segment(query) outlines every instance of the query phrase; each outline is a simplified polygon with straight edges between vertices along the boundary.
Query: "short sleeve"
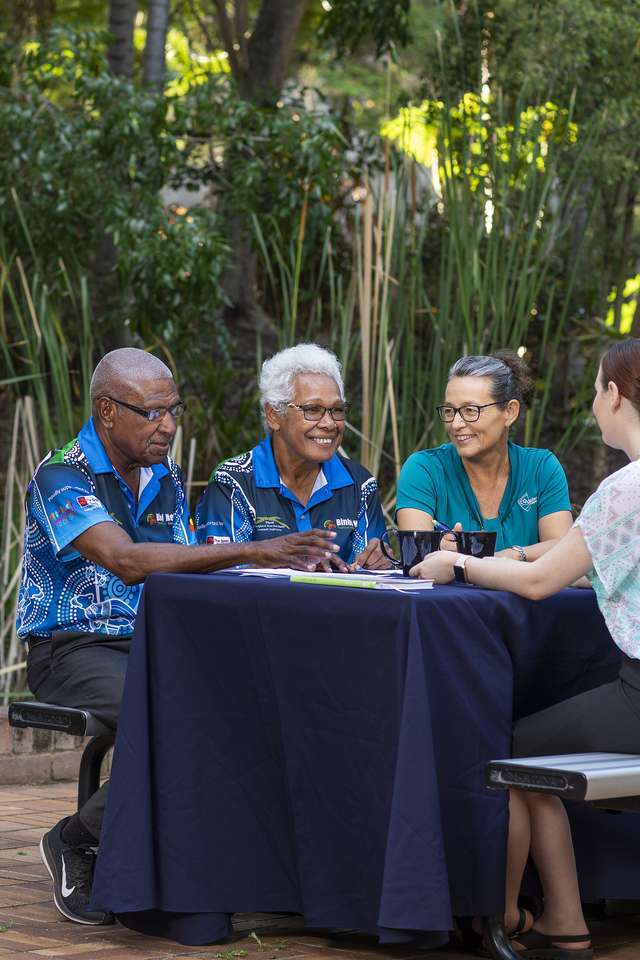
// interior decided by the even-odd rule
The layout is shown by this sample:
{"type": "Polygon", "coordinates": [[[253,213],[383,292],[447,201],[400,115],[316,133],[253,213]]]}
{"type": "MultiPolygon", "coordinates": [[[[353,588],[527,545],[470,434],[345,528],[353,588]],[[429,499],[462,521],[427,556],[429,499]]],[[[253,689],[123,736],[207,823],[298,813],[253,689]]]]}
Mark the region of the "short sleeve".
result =
{"type": "Polygon", "coordinates": [[[398,481],[396,510],[411,508],[421,510],[433,517],[436,515],[437,497],[437,486],[435,478],[430,468],[430,458],[420,451],[411,455],[402,467],[398,481]]]}
{"type": "Polygon", "coordinates": [[[549,451],[544,461],[540,479],[540,488],[538,492],[538,517],[541,518],[560,511],[571,511],[571,506],[567,480],[563,469],[557,457],[549,451]]]}
{"type": "Polygon", "coordinates": [[[229,482],[219,480],[217,470],[196,506],[196,538],[198,543],[205,544],[228,542],[247,542],[253,539],[253,523],[246,499],[239,485],[229,477],[229,482]]]}
{"type": "Polygon", "coordinates": [[[366,523],[366,541],[369,542],[373,538],[387,539],[386,532],[386,526],[381,506],[377,481],[373,477],[369,477],[362,488],[364,503],[364,515],[366,523]]]}
{"type": "Polygon", "coordinates": [[[79,554],[71,545],[76,538],[96,524],[113,521],[106,507],[96,495],[88,478],[80,471],[64,464],[45,464],[37,472],[30,485],[31,507],[51,545],[56,558],[67,561],[76,558],[79,554]]]}
{"type": "Polygon", "coordinates": [[[632,463],[605,480],[587,501],[575,524],[582,532],[591,557],[594,571],[602,586],[605,596],[609,597],[623,590],[625,581],[636,576],[640,563],[640,466],[636,463],[632,463]]]}

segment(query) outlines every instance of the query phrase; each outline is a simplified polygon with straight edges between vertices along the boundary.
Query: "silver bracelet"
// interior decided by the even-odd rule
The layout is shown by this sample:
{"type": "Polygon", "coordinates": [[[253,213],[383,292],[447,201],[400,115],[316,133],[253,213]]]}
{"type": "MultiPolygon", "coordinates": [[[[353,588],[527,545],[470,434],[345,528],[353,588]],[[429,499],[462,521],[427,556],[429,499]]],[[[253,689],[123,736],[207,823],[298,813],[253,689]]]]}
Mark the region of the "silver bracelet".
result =
{"type": "Polygon", "coordinates": [[[520,561],[527,562],[527,558],[526,553],[523,547],[518,545],[512,545],[511,549],[517,553],[520,561]]]}

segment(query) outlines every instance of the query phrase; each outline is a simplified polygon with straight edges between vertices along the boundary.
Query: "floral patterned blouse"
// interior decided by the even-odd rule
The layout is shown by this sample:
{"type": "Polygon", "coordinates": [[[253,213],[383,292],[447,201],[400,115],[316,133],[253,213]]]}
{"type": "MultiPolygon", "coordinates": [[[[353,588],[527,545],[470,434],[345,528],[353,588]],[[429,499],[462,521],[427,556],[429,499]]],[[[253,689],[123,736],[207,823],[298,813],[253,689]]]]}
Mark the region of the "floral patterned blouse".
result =
{"type": "Polygon", "coordinates": [[[640,659],[640,461],[634,461],[605,479],[587,501],[575,524],[581,529],[591,556],[593,565],[588,577],[595,591],[598,603],[608,628],[617,646],[630,658],[640,659]]]}

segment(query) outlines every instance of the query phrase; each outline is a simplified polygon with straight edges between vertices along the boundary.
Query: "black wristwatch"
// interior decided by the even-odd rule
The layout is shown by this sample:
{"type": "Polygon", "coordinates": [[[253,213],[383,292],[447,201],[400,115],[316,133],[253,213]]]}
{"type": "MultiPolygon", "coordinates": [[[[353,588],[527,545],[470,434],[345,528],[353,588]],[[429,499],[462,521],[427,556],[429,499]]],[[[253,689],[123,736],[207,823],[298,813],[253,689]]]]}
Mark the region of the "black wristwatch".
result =
{"type": "Polygon", "coordinates": [[[468,583],[465,566],[470,557],[469,555],[463,554],[459,554],[454,561],[453,567],[454,577],[457,582],[464,583],[468,583]]]}

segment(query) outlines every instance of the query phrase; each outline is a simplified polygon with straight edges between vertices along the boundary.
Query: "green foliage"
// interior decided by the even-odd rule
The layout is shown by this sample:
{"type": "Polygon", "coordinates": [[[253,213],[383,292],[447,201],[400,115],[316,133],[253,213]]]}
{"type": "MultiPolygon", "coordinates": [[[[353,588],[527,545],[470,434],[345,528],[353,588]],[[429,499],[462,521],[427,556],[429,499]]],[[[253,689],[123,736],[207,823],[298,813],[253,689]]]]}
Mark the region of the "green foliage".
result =
{"type": "Polygon", "coordinates": [[[409,18],[410,0],[329,0],[321,6],[327,12],[320,25],[320,36],[323,41],[332,44],[340,55],[344,55],[355,50],[367,40],[372,41],[377,56],[393,50],[395,46],[404,46],[410,42],[409,18]]]}
{"type": "Polygon", "coordinates": [[[34,397],[38,413],[38,424],[42,445],[41,454],[72,437],[90,413],[89,385],[94,363],[94,347],[90,304],[85,277],[70,277],[62,261],[48,283],[36,269],[28,278],[20,258],[10,259],[0,253],[0,340],[3,364],[8,380],[34,397]]]}
{"type": "MultiPolygon", "coordinates": [[[[19,83],[0,98],[0,126],[8,148],[0,153],[0,178],[15,188],[28,229],[29,241],[7,193],[0,194],[0,232],[6,249],[17,251],[33,266],[36,253],[40,269],[53,271],[59,258],[85,272],[114,269],[112,264],[95,263],[105,234],[112,238],[116,253],[115,268],[120,290],[114,323],[128,322],[132,330],[148,336],[150,325],[165,323],[167,333],[211,311],[220,302],[219,281],[226,249],[213,210],[202,208],[193,217],[168,220],[159,191],[174,177],[183,158],[164,98],[136,89],[132,83],[106,74],[100,46],[101,35],[54,30],[47,43],[29,45],[19,54],[19,83]]],[[[9,51],[3,61],[5,75],[9,71],[13,53],[9,51]]]]}
{"type": "Polygon", "coordinates": [[[328,111],[307,111],[301,102],[295,99],[279,100],[275,108],[261,107],[238,97],[228,76],[219,75],[192,87],[185,97],[174,103],[173,129],[181,132],[186,144],[182,170],[174,178],[210,185],[223,199],[225,207],[244,217],[275,217],[280,225],[291,229],[297,221],[305,195],[312,206],[312,221],[323,222],[340,203],[340,188],[346,165],[344,156],[347,145],[334,119],[328,111]]]}
{"type": "MultiPolygon", "coordinates": [[[[16,291],[17,254],[38,297],[44,288],[66,337],[74,338],[76,315],[59,276],[59,257],[67,266],[76,297],[81,275],[91,291],[99,331],[124,331],[127,342],[165,346],[190,400],[187,431],[206,439],[202,477],[216,459],[252,445],[258,430],[254,376],[263,351],[310,336],[333,346],[345,363],[351,394],[371,406],[350,424],[371,464],[377,463],[391,491],[397,462],[416,446],[442,438],[430,412],[442,391],[447,366],[461,351],[524,346],[538,371],[538,398],[526,425],[528,438],[569,444],[582,395],[570,377],[590,377],[580,354],[595,357],[609,306],[612,335],[618,336],[631,315],[627,280],[637,274],[638,242],[634,214],[638,194],[639,34],[636,0],[537,0],[527,5],[514,0],[428,1],[312,0],[299,44],[299,83],[293,77],[275,106],[264,109],[239,98],[226,66],[210,3],[184,6],[168,38],[170,72],[164,98],[107,75],[104,62],[105,34],[58,30],[36,43],[0,52],[0,177],[19,197],[19,217],[9,190],[0,194],[0,234],[16,291]],[[270,318],[261,333],[223,318],[223,280],[234,230],[250,227],[258,258],[258,300],[270,318]],[[168,187],[197,190],[197,203],[168,208],[160,193],[168,187]],[[386,134],[421,167],[372,135],[384,117],[386,134]]],[[[19,364],[13,375],[30,375],[19,364]]]]}

